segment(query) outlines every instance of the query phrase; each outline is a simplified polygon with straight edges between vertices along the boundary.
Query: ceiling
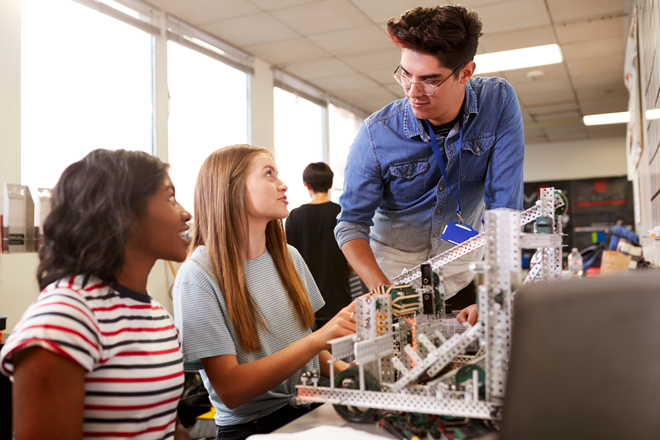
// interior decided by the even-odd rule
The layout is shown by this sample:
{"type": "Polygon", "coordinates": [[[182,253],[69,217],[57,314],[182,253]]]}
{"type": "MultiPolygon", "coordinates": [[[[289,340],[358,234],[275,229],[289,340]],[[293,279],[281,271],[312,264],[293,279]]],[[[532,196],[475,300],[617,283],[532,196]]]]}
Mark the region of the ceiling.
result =
{"type": "MultiPolygon", "coordinates": [[[[370,113],[403,96],[402,88],[392,80],[392,72],[399,63],[400,51],[388,41],[385,22],[412,7],[436,5],[435,1],[417,0],[148,0],[152,5],[332,94],[370,113]]],[[[582,115],[626,111],[628,96],[623,80],[624,48],[624,29],[630,18],[624,12],[624,0],[466,0],[458,3],[476,11],[482,20],[484,36],[480,39],[478,54],[555,43],[560,45],[565,60],[560,64],[486,74],[506,78],[516,90],[522,111],[527,143],[554,142],[625,136],[626,124],[585,127],[582,122],[582,115]],[[526,76],[530,70],[542,70],[545,74],[533,82],[526,76]]]]}

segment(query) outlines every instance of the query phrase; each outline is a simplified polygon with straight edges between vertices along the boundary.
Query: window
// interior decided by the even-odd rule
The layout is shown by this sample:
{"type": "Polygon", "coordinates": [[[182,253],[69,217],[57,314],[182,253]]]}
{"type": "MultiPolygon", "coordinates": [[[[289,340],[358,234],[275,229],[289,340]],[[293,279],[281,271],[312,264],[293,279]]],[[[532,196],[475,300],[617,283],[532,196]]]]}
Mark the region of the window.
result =
{"type": "Polygon", "coordinates": [[[22,0],[21,81],[21,181],[24,185],[52,188],[65,168],[96,148],[140,150],[152,153],[152,108],[151,35],[141,30],[70,0],[22,0]]]}
{"type": "Polygon", "coordinates": [[[342,108],[329,104],[329,132],[330,154],[330,166],[334,174],[333,184],[331,197],[336,203],[343,190],[344,176],[344,172],[349,149],[355,138],[363,121],[364,120],[351,112],[342,108]]]}
{"type": "Polygon", "coordinates": [[[275,125],[275,156],[280,178],[288,187],[287,195],[290,210],[310,201],[309,194],[302,181],[302,174],[306,166],[313,162],[320,162],[324,160],[324,145],[325,109],[319,105],[276,87],[274,91],[275,125]]]}
{"type": "Polygon", "coordinates": [[[173,182],[177,189],[177,199],[188,211],[193,212],[194,187],[199,169],[203,162],[213,151],[226,146],[248,143],[248,75],[198,52],[169,41],[168,46],[168,82],[170,97],[170,109],[168,129],[168,161],[172,164],[171,173],[173,182]]]}

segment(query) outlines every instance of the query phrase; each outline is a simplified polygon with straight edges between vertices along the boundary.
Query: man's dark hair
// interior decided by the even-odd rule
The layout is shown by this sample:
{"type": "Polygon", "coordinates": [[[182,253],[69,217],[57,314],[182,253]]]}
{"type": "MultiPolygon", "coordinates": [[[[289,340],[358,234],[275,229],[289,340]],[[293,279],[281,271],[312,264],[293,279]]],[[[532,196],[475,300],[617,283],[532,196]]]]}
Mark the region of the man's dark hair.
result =
{"type": "Polygon", "coordinates": [[[326,163],[320,162],[308,164],[303,173],[303,182],[308,184],[315,193],[324,192],[328,192],[332,185],[334,174],[329,166],[326,163]]]}
{"type": "Polygon", "coordinates": [[[448,6],[419,7],[406,11],[397,22],[394,18],[388,20],[387,27],[391,41],[399,47],[409,49],[416,52],[431,55],[438,59],[442,66],[453,70],[473,60],[476,53],[479,38],[482,34],[482,24],[476,12],[467,10],[464,6],[448,6]]]}
{"type": "Polygon", "coordinates": [[[54,189],[51,201],[51,211],[43,224],[43,241],[39,250],[40,263],[37,272],[37,278],[41,289],[60,279],[76,275],[95,276],[112,287],[116,282],[116,277],[124,262],[124,249],[133,224],[146,207],[146,198],[156,193],[163,182],[168,166],[157,158],[144,152],[120,150],[114,151],[98,149],[65,169],[54,189]]]}

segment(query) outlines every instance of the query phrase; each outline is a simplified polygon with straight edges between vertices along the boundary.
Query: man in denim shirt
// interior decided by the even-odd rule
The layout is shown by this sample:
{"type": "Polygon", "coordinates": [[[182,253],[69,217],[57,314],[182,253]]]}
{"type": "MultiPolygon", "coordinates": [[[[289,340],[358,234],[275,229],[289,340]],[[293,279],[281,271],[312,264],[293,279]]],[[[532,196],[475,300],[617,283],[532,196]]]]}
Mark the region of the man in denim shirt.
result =
{"type": "MultiPolygon", "coordinates": [[[[370,290],[400,274],[404,268],[411,268],[454,246],[440,238],[448,222],[458,222],[457,199],[464,223],[481,232],[484,209],[522,209],[524,138],[522,117],[514,90],[505,80],[498,78],[472,78],[476,65],[473,61],[481,31],[481,22],[476,13],[458,5],[410,9],[397,20],[388,21],[389,38],[402,49],[400,65],[395,72],[395,78],[404,89],[406,98],[391,103],[369,117],[362,126],[350,150],[346,165],[344,191],[339,201],[342,208],[335,231],[335,236],[347,259],[370,290]],[[445,181],[432,150],[426,120],[430,123],[443,156],[449,181],[445,181]],[[460,144],[460,161],[456,150],[460,144]]],[[[459,309],[475,302],[473,276],[467,268],[468,262],[483,259],[482,248],[444,267],[448,302],[459,309]]],[[[459,321],[469,320],[473,324],[477,318],[476,307],[472,305],[459,314],[459,321]]]]}

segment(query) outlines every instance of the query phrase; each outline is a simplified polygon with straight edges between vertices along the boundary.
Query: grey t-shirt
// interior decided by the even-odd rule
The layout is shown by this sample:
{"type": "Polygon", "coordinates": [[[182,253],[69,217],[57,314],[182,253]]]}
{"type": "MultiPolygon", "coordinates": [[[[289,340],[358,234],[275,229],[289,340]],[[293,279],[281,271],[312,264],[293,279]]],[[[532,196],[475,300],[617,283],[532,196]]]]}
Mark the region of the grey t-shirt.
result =
{"type": "MultiPolygon", "coordinates": [[[[319,370],[318,355],[310,360],[305,367],[271,390],[232,410],[223,404],[213,389],[209,379],[201,364],[200,359],[222,355],[236,355],[239,364],[255,361],[281,350],[311,333],[310,329],[303,328],[296,317],[296,313],[281,282],[272,258],[268,251],[256,259],[243,261],[245,275],[249,292],[259,306],[269,331],[259,328],[260,350],[253,352],[246,352],[241,345],[236,332],[230,320],[225,302],[207,256],[205,247],[201,245],[181,267],[177,275],[173,290],[175,322],[180,334],[184,359],[189,369],[194,368],[199,370],[216,412],[215,421],[218,426],[228,426],[247,422],[267,415],[288,404],[296,405],[296,386],[302,373],[307,370],[319,370]]],[[[324,302],[311,274],[301,256],[295,248],[288,246],[289,254],[303,283],[315,313],[323,306],[324,302]]]]}

